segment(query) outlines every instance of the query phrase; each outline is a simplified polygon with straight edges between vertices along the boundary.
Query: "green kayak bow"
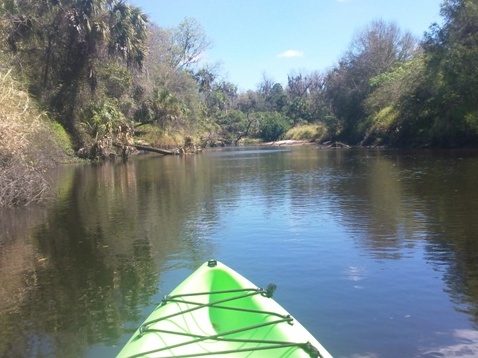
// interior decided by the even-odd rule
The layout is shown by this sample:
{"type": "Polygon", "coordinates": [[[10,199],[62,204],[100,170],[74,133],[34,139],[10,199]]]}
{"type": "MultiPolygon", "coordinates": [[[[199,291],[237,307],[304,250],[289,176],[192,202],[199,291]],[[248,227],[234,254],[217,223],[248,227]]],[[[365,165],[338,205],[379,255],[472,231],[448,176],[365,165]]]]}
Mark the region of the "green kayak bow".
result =
{"type": "Polygon", "coordinates": [[[265,289],[257,287],[247,279],[225,265],[215,260],[210,260],[202,265],[166,297],[134,334],[119,354],[117,358],[134,357],[162,358],[167,357],[265,357],[319,357],[328,358],[332,357],[326,350],[306,329],[272,298],[276,286],[272,284],[265,289]]]}

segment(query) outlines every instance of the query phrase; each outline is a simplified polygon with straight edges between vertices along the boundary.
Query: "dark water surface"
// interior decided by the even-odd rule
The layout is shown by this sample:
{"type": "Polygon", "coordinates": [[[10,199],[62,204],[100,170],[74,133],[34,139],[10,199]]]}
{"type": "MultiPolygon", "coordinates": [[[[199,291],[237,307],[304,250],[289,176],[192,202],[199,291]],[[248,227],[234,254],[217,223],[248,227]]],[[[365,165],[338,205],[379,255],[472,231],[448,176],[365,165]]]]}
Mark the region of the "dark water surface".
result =
{"type": "Polygon", "coordinates": [[[214,256],[262,287],[273,281],[278,287],[274,297],[312,332],[335,357],[478,357],[478,151],[416,152],[373,150],[320,150],[314,147],[262,149],[258,148],[230,149],[186,157],[143,156],[121,163],[63,168],[57,182],[58,198],[47,207],[31,207],[0,213],[0,357],[113,357],[160,300],[200,264],[214,256]]]}

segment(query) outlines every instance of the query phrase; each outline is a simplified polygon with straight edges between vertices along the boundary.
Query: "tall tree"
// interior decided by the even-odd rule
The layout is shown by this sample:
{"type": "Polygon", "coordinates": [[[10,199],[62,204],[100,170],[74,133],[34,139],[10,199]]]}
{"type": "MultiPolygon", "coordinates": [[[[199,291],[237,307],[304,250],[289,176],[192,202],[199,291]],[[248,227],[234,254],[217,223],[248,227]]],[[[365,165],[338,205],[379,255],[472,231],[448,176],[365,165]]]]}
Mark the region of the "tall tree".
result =
{"type": "Polygon", "coordinates": [[[447,144],[451,145],[462,144],[478,139],[478,68],[476,64],[478,57],[478,4],[476,0],[447,0],[442,3],[441,11],[444,21],[442,26],[434,25],[426,37],[424,45],[428,57],[428,66],[430,82],[433,86],[434,92],[433,106],[440,109],[433,120],[432,135],[440,145],[447,144]]]}
{"type": "Polygon", "coordinates": [[[171,55],[172,66],[176,68],[188,69],[193,65],[199,62],[201,56],[211,45],[211,41],[206,36],[203,28],[199,22],[192,18],[185,18],[179,25],[177,28],[173,29],[171,36],[172,43],[170,51],[171,55]]]}
{"type": "Polygon", "coordinates": [[[181,124],[183,131],[190,132],[201,129],[206,105],[204,103],[212,91],[217,74],[215,66],[205,66],[196,71],[194,65],[206,48],[200,45],[208,42],[200,25],[196,20],[186,19],[178,27],[167,29],[151,23],[147,40],[148,48],[148,56],[145,62],[145,72],[135,80],[138,91],[137,100],[140,104],[135,116],[136,119],[144,123],[154,122],[164,130],[168,130],[181,124]],[[175,110],[178,104],[181,108],[180,112],[175,110]],[[199,31],[193,37],[192,31],[199,31]],[[194,57],[189,62],[188,57],[194,57]],[[181,31],[186,32],[180,35],[181,31]]]}
{"type": "Polygon", "coordinates": [[[261,111],[265,112],[269,112],[273,111],[280,112],[286,109],[287,101],[287,97],[283,87],[280,83],[274,83],[270,82],[266,79],[260,84],[260,89],[258,92],[260,100],[260,105],[261,111]]]}
{"type": "Polygon", "coordinates": [[[327,95],[342,130],[342,138],[353,142],[359,142],[364,133],[359,128],[360,121],[366,118],[363,102],[371,90],[370,79],[393,68],[396,64],[409,60],[413,55],[416,48],[416,41],[410,33],[401,31],[395,23],[386,23],[382,20],[373,22],[355,36],[347,52],[340,60],[338,65],[328,73],[326,81],[327,95]]]}
{"type": "Polygon", "coordinates": [[[287,113],[294,123],[300,123],[301,121],[310,122],[315,122],[323,120],[320,107],[324,106],[322,98],[323,96],[323,76],[315,72],[308,74],[303,74],[301,73],[288,75],[288,84],[286,90],[289,101],[287,113]]]}
{"type": "Polygon", "coordinates": [[[226,112],[232,108],[237,98],[237,86],[232,83],[224,81],[213,84],[212,88],[205,100],[208,111],[208,116],[216,116],[216,117],[222,113],[226,112]]]}
{"type": "Polygon", "coordinates": [[[47,92],[49,97],[45,99],[68,131],[80,139],[76,127],[76,119],[79,97],[83,87],[87,85],[94,92],[98,84],[98,69],[103,59],[114,57],[122,59],[131,68],[141,67],[145,56],[145,46],[147,18],[139,9],[120,0],[84,0],[42,1],[27,0],[20,2],[14,12],[9,15],[10,29],[8,39],[9,46],[13,51],[22,52],[23,58],[29,58],[30,63],[40,60],[41,77],[35,67],[31,72],[31,81],[37,87],[47,92]],[[40,84],[35,78],[41,78],[40,84]]]}

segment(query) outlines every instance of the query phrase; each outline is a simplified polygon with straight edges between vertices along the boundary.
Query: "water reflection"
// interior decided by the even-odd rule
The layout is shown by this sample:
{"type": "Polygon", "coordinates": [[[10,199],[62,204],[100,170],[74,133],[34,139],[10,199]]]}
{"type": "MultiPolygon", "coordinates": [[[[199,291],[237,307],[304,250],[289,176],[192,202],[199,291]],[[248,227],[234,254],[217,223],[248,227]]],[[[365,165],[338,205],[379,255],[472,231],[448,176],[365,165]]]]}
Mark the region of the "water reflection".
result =
{"type": "Polygon", "coordinates": [[[456,339],[454,343],[450,343],[447,345],[446,341],[449,334],[444,332],[437,332],[437,336],[441,338],[441,344],[436,348],[424,351],[420,356],[424,358],[443,357],[450,357],[473,358],[478,356],[478,332],[473,330],[454,330],[451,335],[456,339]],[[456,343],[457,339],[459,343],[456,343]]]}
{"type": "Polygon", "coordinates": [[[347,150],[321,151],[313,148],[226,150],[188,157],[144,156],[128,162],[66,168],[57,183],[58,198],[51,206],[1,214],[0,257],[0,320],[5,328],[0,337],[0,356],[112,356],[164,292],[165,287],[172,288],[189,272],[211,257],[223,259],[259,284],[278,281],[281,301],[338,356],[365,357],[416,356],[427,357],[476,351],[475,327],[478,321],[478,191],[476,184],[478,161],[476,153],[450,152],[444,153],[371,150],[347,150]],[[308,298],[298,304],[299,297],[308,298]]]}
{"type": "MultiPolygon", "coordinates": [[[[184,196],[178,195],[188,184],[181,179],[179,173],[158,176],[150,166],[143,167],[143,161],[71,168],[73,181],[70,186],[61,185],[58,200],[37,225],[27,232],[16,231],[17,237],[10,237],[12,244],[3,243],[1,272],[9,279],[2,279],[3,295],[12,299],[2,301],[2,318],[8,322],[0,340],[0,350],[4,356],[82,356],[90,345],[100,344],[114,346],[124,333],[124,322],[137,322],[143,319],[142,307],[150,305],[152,296],[157,292],[159,278],[158,261],[182,249],[189,251],[200,260],[210,248],[191,243],[191,235],[182,235],[184,217],[190,215],[184,196]],[[29,234],[32,245],[17,238],[29,234]],[[184,241],[179,243],[177,237],[182,237],[184,241]],[[141,179],[136,175],[142,173],[141,179]]],[[[164,171],[174,171],[175,162],[164,171]]],[[[13,231],[4,229],[4,234],[13,231]]]]}

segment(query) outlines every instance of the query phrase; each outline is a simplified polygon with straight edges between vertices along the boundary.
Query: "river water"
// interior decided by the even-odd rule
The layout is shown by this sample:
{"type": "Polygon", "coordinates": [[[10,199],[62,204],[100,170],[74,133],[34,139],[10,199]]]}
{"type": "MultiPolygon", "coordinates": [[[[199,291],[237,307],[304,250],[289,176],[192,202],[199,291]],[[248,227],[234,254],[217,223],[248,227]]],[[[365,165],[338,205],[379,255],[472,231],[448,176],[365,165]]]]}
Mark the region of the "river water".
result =
{"type": "Polygon", "coordinates": [[[222,261],[263,288],[272,282],[279,286],[273,297],[311,331],[335,357],[478,357],[478,151],[414,152],[383,150],[325,150],[309,146],[297,148],[229,148],[186,157],[142,156],[123,162],[65,167],[55,174],[56,198],[46,206],[22,208],[0,213],[0,357],[113,357],[160,300],[202,263],[212,258],[222,261]]]}

